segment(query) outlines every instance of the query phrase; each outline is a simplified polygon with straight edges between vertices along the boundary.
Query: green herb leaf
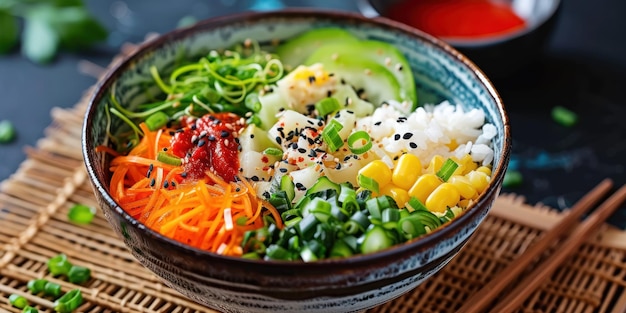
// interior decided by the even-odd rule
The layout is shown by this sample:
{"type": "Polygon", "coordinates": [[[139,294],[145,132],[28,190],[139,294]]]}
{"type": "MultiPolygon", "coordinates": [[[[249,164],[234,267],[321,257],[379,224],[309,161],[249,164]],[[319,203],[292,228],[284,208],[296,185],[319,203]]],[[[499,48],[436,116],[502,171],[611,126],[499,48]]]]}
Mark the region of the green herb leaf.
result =
{"type": "Polygon", "coordinates": [[[83,49],[95,43],[106,39],[108,34],[105,28],[99,22],[94,19],[84,7],[64,7],[55,9],[55,17],[52,21],[52,25],[59,36],[60,42],[63,47],[73,50],[83,49]]]}
{"type": "Polygon", "coordinates": [[[0,31],[0,54],[4,54],[7,53],[13,49],[18,41],[19,34],[17,22],[16,18],[11,15],[7,10],[0,10],[0,29],[3,31],[0,31]]]}
{"type": "Polygon", "coordinates": [[[25,26],[22,41],[22,52],[26,57],[35,62],[41,64],[45,64],[51,62],[54,58],[57,52],[59,45],[59,37],[57,33],[54,29],[51,23],[53,18],[54,12],[51,7],[43,6],[39,6],[30,10],[26,17],[25,26]]]}

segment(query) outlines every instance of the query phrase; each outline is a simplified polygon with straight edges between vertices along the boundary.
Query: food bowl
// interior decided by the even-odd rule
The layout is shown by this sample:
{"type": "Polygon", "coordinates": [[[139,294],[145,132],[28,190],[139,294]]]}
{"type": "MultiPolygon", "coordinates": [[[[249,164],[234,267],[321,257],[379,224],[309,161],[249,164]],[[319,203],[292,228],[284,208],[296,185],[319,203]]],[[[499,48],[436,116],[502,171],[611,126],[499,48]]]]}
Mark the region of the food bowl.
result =
{"type": "MultiPolygon", "coordinates": [[[[467,56],[486,72],[489,77],[500,78],[511,74],[531,63],[539,57],[554,27],[561,4],[561,0],[504,0],[492,2],[504,3],[510,6],[513,10],[525,23],[524,27],[502,33],[472,38],[443,36],[438,37],[451,45],[467,56]]],[[[365,16],[372,17],[382,16],[389,17],[390,7],[395,4],[402,2],[404,0],[358,0],[358,7],[365,16]]],[[[442,11],[441,16],[445,15],[442,11]]]]}
{"type": "Polygon", "coordinates": [[[180,293],[208,307],[226,312],[358,312],[394,299],[416,287],[445,266],[463,247],[486,216],[499,192],[509,158],[511,142],[508,119],[500,97],[486,76],[468,59],[445,43],[419,31],[391,21],[369,19],[357,14],[300,9],[260,13],[247,13],[203,21],[192,27],[173,31],[144,44],[134,53],[111,69],[98,84],[92,97],[84,121],[82,147],[87,170],[100,206],[110,224],[139,262],[180,293]],[[361,38],[370,38],[391,43],[406,55],[415,77],[420,104],[435,103],[445,100],[461,104],[466,108],[484,109],[486,119],[496,127],[497,133],[493,140],[494,156],[492,176],[487,188],[473,205],[448,224],[421,238],[370,254],[311,262],[263,261],[224,256],[196,249],[168,238],[148,228],[130,216],[114,201],[109,189],[109,156],[94,149],[105,139],[107,127],[106,108],[112,90],[123,106],[144,101],[140,86],[151,80],[149,66],[166,67],[183,53],[193,57],[205,53],[208,49],[225,48],[252,38],[264,43],[291,37],[310,29],[329,26],[342,28],[361,38]]]}

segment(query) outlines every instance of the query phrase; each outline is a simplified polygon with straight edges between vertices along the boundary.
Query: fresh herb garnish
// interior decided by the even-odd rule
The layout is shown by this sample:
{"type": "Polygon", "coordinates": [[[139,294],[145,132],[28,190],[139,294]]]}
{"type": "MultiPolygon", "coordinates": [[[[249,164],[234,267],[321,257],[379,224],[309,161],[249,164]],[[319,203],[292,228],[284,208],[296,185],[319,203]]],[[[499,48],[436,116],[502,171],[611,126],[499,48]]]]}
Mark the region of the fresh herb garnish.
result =
{"type": "Polygon", "coordinates": [[[21,51],[24,56],[37,63],[44,64],[52,61],[60,49],[75,50],[84,49],[107,38],[108,32],[88,11],[82,0],[32,0],[28,1],[8,0],[0,0],[0,54],[10,53],[17,45],[20,40],[20,29],[18,25],[19,19],[23,20],[24,25],[21,37],[21,51]]]}

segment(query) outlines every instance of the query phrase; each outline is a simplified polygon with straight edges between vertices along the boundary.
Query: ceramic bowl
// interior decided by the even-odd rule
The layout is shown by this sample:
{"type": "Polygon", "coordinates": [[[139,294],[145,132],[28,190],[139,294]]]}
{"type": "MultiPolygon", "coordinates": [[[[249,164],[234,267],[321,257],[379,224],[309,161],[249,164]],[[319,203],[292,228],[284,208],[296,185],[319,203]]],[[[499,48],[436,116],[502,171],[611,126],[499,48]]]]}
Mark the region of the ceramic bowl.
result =
{"type": "Polygon", "coordinates": [[[113,229],[118,233],[138,261],[157,275],[167,284],[186,296],[210,308],[226,312],[341,312],[362,311],[395,298],[413,289],[442,268],[457,254],[484,219],[499,192],[510,153],[509,122],[499,95],[484,74],[470,61],[448,45],[426,34],[392,21],[368,19],[359,14],[316,11],[303,9],[261,13],[248,13],[203,21],[191,28],[175,30],[145,44],[110,71],[99,83],[91,99],[84,121],[82,147],[87,170],[100,206],[113,229]],[[189,57],[201,55],[211,49],[229,47],[250,37],[265,42],[287,38],[313,28],[327,26],[341,27],[362,38],[371,38],[392,43],[404,53],[412,66],[421,103],[439,103],[443,99],[462,104],[466,109],[479,108],[485,111],[487,119],[496,126],[498,133],[494,140],[495,156],[492,179],[488,188],[473,206],[452,222],[420,239],[372,254],[309,263],[249,260],[222,256],[195,249],[167,238],[147,228],[124,212],[112,198],[107,187],[110,176],[107,165],[110,160],[93,149],[105,138],[105,108],[114,84],[116,95],[123,105],[134,105],[144,101],[138,85],[150,80],[149,66],[165,67],[183,52],[189,57]]]}
{"type": "MultiPolygon", "coordinates": [[[[553,30],[561,7],[561,0],[501,0],[510,3],[517,15],[526,21],[526,27],[517,31],[509,32],[505,34],[478,39],[440,38],[464,54],[477,64],[489,77],[498,78],[514,74],[518,70],[523,68],[533,62],[539,57],[553,30]]],[[[388,7],[393,4],[404,0],[357,0],[358,8],[365,16],[370,17],[386,16],[388,7]]]]}

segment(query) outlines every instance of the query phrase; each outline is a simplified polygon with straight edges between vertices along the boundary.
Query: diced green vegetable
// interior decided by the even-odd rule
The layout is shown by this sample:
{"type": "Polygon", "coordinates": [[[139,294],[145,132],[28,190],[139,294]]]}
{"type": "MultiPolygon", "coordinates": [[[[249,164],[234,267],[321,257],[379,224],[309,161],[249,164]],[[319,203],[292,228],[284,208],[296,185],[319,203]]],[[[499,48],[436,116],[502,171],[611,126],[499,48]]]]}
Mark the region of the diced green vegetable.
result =
{"type": "Polygon", "coordinates": [[[67,217],[70,222],[77,224],[88,224],[92,222],[94,218],[96,213],[96,209],[92,207],[82,204],[75,204],[69,209],[67,217]]]}
{"type": "Polygon", "coordinates": [[[31,293],[36,294],[43,292],[44,292],[45,288],[45,286],[48,281],[44,279],[36,279],[28,281],[27,286],[31,293]]]}
{"type": "Polygon", "coordinates": [[[172,165],[175,166],[179,166],[183,163],[182,162],[181,158],[172,155],[168,153],[163,151],[159,151],[157,155],[157,160],[166,164],[172,165]]]}
{"type": "Polygon", "coordinates": [[[373,144],[370,136],[366,131],[360,130],[362,131],[357,131],[353,133],[349,136],[347,140],[348,146],[352,153],[359,155],[364,153],[368,151],[372,148],[373,144]],[[358,142],[360,145],[356,145],[358,142]]]}
{"type": "Polygon", "coordinates": [[[61,313],[70,313],[76,310],[83,303],[82,292],[78,289],[73,289],[68,292],[54,302],[54,311],[61,313]]]}
{"type": "Polygon", "coordinates": [[[35,308],[31,306],[27,306],[23,308],[22,313],[38,313],[38,309],[35,308]]]}
{"type": "Polygon", "coordinates": [[[459,165],[453,160],[449,158],[448,157],[439,170],[436,174],[439,178],[440,178],[445,182],[452,176],[458,167],[459,165]]]}
{"type": "Polygon", "coordinates": [[[66,255],[64,254],[60,254],[48,260],[48,269],[52,275],[56,276],[61,275],[67,275],[71,269],[72,265],[68,260],[66,255]]]}
{"type": "Polygon", "coordinates": [[[28,300],[24,297],[20,295],[15,294],[11,294],[9,297],[9,301],[11,305],[17,308],[22,309],[28,306],[28,300]]]}
{"type": "Polygon", "coordinates": [[[80,266],[74,265],[73,265],[70,270],[68,274],[68,279],[71,283],[78,284],[82,284],[89,280],[91,277],[91,270],[88,268],[80,266]]]}
{"type": "Polygon", "coordinates": [[[323,117],[327,115],[335,112],[341,108],[341,106],[336,98],[325,98],[315,103],[315,107],[318,112],[319,116],[323,117]]]}
{"type": "Polygon", "coordinates": [[[568,127],[570,127],[576,124],[578,120],[578,115],[574,112],[562,106],[556,106],[552,108],[551,115],[554,121],[555,121],[561,125],[568,127]]]}
{"type": "Polygon", "coordinates": [[[8,120],[3,120],[1,121],[0,122],[0,143],[8,143],[14,140],[16,136],[16,131],[14,125],[8,120]]]}
{"type": "Polygon", "coordinates": [[[147,117],[145,121],[146,125],[150,131],[155,131],[163,127],[167,124],[169,120],[169,116],[162,111],[158,111],[147,117]]]}
{"type": "Polygon", "coordinates": [[[58,298],[61,294],[61,286],[58,284],[51,282],[48,281],[44,286],[44,295],[49,296],[54,298],[58,298]]]}
{"type": "Polygon", "coordinates": [[[511,170],[507,170],[504,177],[502,185],[504,187],[510,188],[520,186],[523,182],[523,177],[521,173],[522,172],[511,170]]]}

